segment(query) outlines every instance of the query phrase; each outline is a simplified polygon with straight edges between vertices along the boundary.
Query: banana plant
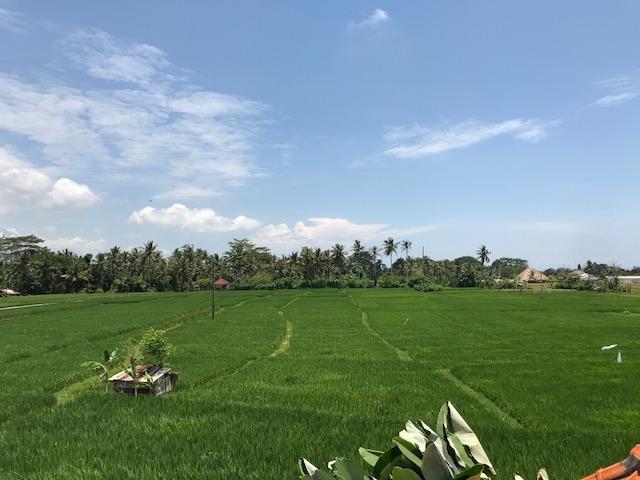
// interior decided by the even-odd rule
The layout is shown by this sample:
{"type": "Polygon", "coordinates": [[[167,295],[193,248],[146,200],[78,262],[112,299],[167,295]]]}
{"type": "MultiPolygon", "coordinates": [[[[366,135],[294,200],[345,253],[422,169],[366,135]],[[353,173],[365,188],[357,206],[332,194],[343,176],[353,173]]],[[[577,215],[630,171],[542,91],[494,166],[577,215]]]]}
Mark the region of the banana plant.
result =
{"type": "Polygon", "coordinates": [[[113,350],[112,353],[105,349],[103,353],[104,363],[99,362],[95,361],[88,361],[81,364],[81,367],[85,368],[89,368],[94,371],[101,372],[99,376],[101,380],[106,381],[108,377],[109,368],[113,366],[116,361],[117,354],[117,350],[113,350]]]}
{"type": "MultiPolygon", "coordinates": [[[[328,472],[319,469],[302,457],[298,462],[303,480],[485,480],[495,477],[496,471],[474,432],[451,403],[447,402],[442,407],[439,412],[435,431],[422,421],[414,422],[408,421],[399,435],[393,438],[391,447],[385,451],[360,448],[359,452],[366,468],[351,460],[340,458],[328,463],[328,472]]],[[[541,470],[538,475],[538,480],[548,480],[545,470],[541,470]]],[[[520,476],[516,474],[516,480],[524,480],[520,476]]]]}

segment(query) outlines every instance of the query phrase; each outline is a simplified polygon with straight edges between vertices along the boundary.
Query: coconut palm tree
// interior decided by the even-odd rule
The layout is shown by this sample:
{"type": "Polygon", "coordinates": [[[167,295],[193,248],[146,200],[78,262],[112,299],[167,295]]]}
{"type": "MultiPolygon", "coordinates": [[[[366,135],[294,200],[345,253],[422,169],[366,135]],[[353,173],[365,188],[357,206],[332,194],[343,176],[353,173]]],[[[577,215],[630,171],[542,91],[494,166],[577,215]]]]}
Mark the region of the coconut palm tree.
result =
{"type": "Polygon", "coordinates": [[[377,287],[378,280],[377,276],[378,268],[377,263],[378,259],[380,256],[380,250],[378,246],[373,246],[370,251],[370,252],[372,258],[372,262],[374,282],[377,287]]]}
{"type": "Polygon", "coordinates": [[[405,271],[407,279],[407,283],[410,275],[409,252],[410,248],[411,250],[412,242],[408,240],[402,240],[400,243],[401,250],[405,252],[405,271]]]}
{"type": "Polygon", "coordinates": [[[313,251],[306,246],[302,248],[300,255],[300,262],[303,269],[305,282],[307,287],[313,270],[314,262],[314,256],[313,251]]]}
{"type": "Polygon", "coordinates": [[[393,256],[397,251],[397,245],[392,237],[388,237],[384,242],[383,251],[385,255],[389,257],[390,261],[390,269],[392,268],[393,262],[393,256]]]}
{"type": "Polygon", "coordinates": [[[357,256],[364,252],[366,250],[365,249],[360,240],[355,240],[352,249],[353,255],[357,256]]]}
{"type": "Polygon", "coordinates": [[[141,253],[141,269],[148,289],[152,287],[154,282],[154,275],[158,265],[161,255],[157,248],[157,244],[152,241],[146,242],[141,253]]]}
{"type": "Polygon", "coordinates": [[[322,277],[325,281],[331,275],[333,268],[330,250],[323,250],[320,255],[320,265],[322,273],[322,277]]]}
{"type": "Polygon", "coordinates": [[[339,274],[343,274],[345,266],[346,260],[345,253],[345,249],[343,245],[336,243],[331,249],[330,253],[332,262],[334,266],[339,274]]]}
{"type": "Polygon", "coordinates": [[[476,252],[477,256],[477,259],[481,262],[482,266],[489,263],[490,261],[489,255],[492,253],[487,249],[486,245],[481,245],[476,252]]]}

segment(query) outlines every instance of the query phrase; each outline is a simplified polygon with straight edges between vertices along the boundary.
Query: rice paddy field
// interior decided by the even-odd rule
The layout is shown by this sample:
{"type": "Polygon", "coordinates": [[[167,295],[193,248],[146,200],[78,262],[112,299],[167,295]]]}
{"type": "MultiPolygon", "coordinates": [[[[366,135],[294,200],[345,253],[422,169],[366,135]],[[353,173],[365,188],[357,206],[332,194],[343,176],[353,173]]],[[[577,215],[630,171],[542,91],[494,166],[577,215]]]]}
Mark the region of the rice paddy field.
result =
{"type": "Polygon", "coordinates": [[[576,479],[625,457],[632,446],[640,442],[640,296],[573,292],[504,292],[473,290],[449,290],[427,294],[406,290],[227,291],[219,293],[217,319],[211,320],[209,293],[47,296],[0,300],[0,479],[297,479],[296,459],[302,455],[320,466],[337,455],[357,458],[358,446],[385,449],[407,420],[420,418],[433,425],[440,405],[450,399],[478,434],[501,478],[511,478],[515,470],[532,479],[539,467],[546,466],[552,478],[576,479]],[[181,376],[172,394],[157,398],[118,396],[78,365],[87,360],[100,359],[103,350],[121,346],[129,337],[138,337],[151,326],[165,329],[176,350],[169,363],[181,376]],[[618,342],[625,362],[616,365],[616,351],[600,352],[600,346],[618,342]]]}

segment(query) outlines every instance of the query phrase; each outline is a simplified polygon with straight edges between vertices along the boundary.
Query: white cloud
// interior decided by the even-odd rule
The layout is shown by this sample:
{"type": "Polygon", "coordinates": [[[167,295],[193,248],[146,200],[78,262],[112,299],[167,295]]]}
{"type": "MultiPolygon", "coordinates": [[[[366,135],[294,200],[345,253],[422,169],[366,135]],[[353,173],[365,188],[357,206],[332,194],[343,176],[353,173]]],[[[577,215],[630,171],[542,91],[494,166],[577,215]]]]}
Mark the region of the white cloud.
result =
{"type": "Polygon", "coordinates": [[[438,154],[451,150],[464,148],[499,136],[508,135],[527,142],[536,142],[546,137],[548,128],[556,122],[544,122],[537,120],[514,119],[498,123],[484,123],[472,120],[467,121],[450,126],[435,128],[424,126],[418,124],[408,127],[390,127],[385,134],[387,145],[384,154],[398,158],[420,158],[438,154]]]}
{"type": "Polygon", "coordinates": [[[1,8],[0,7],[0,30],[6,30],[13,33],[22,33],[26,31],[26,28],[21,13],[1,8]]]}
{"type": "Polygon", "coordinates": [[[251,230],[256,228],[260,225],[260,221],[243,216],[238,216],[234,218],[228,218],[217,214],[214,210],[207,208],[191,208],[179,203],[175,203],[168,208],[156,208],[148,206],[132,213],[129,218],[130,222],[138,224],[148,224],[167,227],[173,227],[202,233],[207,232],[229,232],[239,230],[251,230]]]}
{"type": "Polygon", "coordinates": [[[183,179],[197,176],[200,182],[220,188],[241,184],[262,173],[254,161],[266,106],[262,103],[203,89],[188,82],[180,70],[173,66],[162,51],[150,45],[123,42],[100,30],[79,30],[64,38],[59,45],[62,53],[91,76],[104,80],[104,88],[80,89],[58,83],[31,82],[19,77],[0,73],[0,129],[29,141],[42,149],[43,158],[69,176],[80,171],[93,174],[102,179],[139,175],[148,184],[166,184],[168,179],[183,179]]]}
{"type": "Polygon", "coordinates": [[[616,77],[596,82],[597,86],[607,90],[607,94],[597,100],[594,104],[601,107],[610,107],[617,106],[630,101],[635,100],[640,98],[640,79],[637,74],[634,75],[616,77]]]}
{"type": "Polygon", "coordinates": [[[98,202],[98,197],[91,191],[87,185],[79,184],[68,178],[60,178],[54,183],[53,187],[42,204],[47,207],[53,208],[58,207],[86,207],[94,205],[98,202]]]}
{"type": "Polygon", "coordinates": [[[54,251],[60,251],[66,249],[78,254],[83,255],[89,253],[93,254],[107,250],[107,244],[106,240],[102,239],[91,240],[79,237],[78,235],[73,237],[62,237],[50,239],[46,239],[44,243],[46,247],[54,251]]]}
{"type": "Polygon", "coordinates": [[[375,9],[373,13],[363,20],[358,22],[351,22],[347,25],[348,30],[355,30],[369,28],[375,28],[387,23],[390,21],[390,17],[387,11],[380,9],[375,9]]]}
{"type": "Polygon", "coordinates": [[[181,184],[170,190],[161,193],[154,196],[154,199],[164,200],[165,199],[182,199],[205,198],[219,196],[222,194],[214,190],[193,185],[187,184],[181,184]]]}
{"type": "Polygon", "coordinates": [[[357,239],[364,241],[378,241],[390,236],[412,235],[427,232],[435,229],[435,226],[425,226],[406,229],[394,229],[385,224],[358,224],[344,218],[328,218],[309,218],[306,224],[303,220],[296,222],[293,227],[289,227],[286,223],[266,225],[258,229],[252,239],[256,243],[270,248],[278,252],[283,252],[298,249],[304,246],[325,248],[336,243],[350,243],[357,239]]]}
{"type": "Polygon", "coordinates": [[[0,147],[0,214],[21,209],[39,206],[49,208],[64,208],[87,207],[97,203],[99,199],[90,189],[87,185],[81,185],[68,178],[61,178],[54,181],[48,173],[23,161],[5,149],[0,147]]]}
{"type": "Polygon", "coordinates": [[[148,85],[155,81],[162,82],[173,79],[173,75],[164,71],[172,67],[164,52],[153,46],[146,44],[122,42],[105,32],[98,29],[79,29],[70,34],[60,42],[64,49],[66,56],[83,69],[90,75],[100,79],[127,82],[144,85],[148,85]]]}

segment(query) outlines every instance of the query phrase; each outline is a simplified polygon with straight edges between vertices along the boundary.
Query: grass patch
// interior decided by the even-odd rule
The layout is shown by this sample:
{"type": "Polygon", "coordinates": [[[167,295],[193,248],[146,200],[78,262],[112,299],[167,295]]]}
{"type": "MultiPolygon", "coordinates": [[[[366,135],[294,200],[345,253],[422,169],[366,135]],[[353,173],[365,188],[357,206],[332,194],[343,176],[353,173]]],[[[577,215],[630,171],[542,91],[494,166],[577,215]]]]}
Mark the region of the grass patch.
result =
{"type": "Polygon", "coordinates": [[[91,479],[222,478],[297,479],[296,459],[303,455],[316,464],[339,455],[357,458],[356,446],[388,447],[389,433],[401,430],[407,418],[434,418],[442,402],[450,399],[473,426],[498,470],[506,476],[516,470],[531,478],[542,464],[554,478],[579,478],[624,457],[638,439],[640,402],[635,381],[640,362],[640,341],[637,333],[640,296],[577,292],[537,294],[475,290],[445,290],[431,295],[403,289],[327,290],[258,292],[224,291],[217,295],[218,314],[211,320],[209,293],[69,296],[56,296],[54,305],[0,312],[0,360],[6,367],[0,370],[0,479],[59,480],[91,479]],[[120,346],[129,336],[137,337],[150,327],[165,328],[175,351],[169,362],[180,374],[180,382],[168,397],[137,399],[115,395],[79,367],[79,363],[99,356],[103,349],[120,346]],[[619,343],[626,361],[616,366],[614,354],[599,351],[601,345],[619,343]]]}

